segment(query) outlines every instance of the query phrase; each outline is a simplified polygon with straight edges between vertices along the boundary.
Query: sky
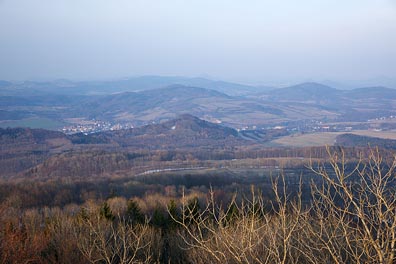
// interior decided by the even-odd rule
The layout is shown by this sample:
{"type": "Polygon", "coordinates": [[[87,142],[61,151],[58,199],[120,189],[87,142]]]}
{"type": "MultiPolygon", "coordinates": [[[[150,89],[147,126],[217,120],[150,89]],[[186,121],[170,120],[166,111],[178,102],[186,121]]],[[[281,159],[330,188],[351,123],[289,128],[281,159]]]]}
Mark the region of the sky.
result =
{"type": "Polygon", "coordinates": [[[234,81],[266,83],[307,80],[361,80],[383,77],[396,78],[396,0],[247,0],[51,0],[0,0],[0,79],[11,80],[44,79],[66,79],[79,80],[120,78],[143,75],[202,76],[234,81]]]}

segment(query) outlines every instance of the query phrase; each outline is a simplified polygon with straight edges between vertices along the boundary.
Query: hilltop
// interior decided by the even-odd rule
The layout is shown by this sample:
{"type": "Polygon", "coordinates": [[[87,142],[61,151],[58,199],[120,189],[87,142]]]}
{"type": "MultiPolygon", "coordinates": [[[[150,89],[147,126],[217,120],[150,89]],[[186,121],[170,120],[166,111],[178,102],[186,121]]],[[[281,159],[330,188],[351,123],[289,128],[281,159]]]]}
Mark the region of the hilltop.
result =
{"type": "Polygon", "coordinates": [[[166,149],[189,148],[197,147],[216,148],[232,147],[233,146],[246,144],[245,140],[240,138],[237,131],[231,128],[208,122],[188,114],[183,114],[177,118],[158,124],[152,124],[136,128],[98,133],[87,135],[80,134],[71,136],[73,142],[81,144],[93,142],[94,144],[99,143],[110,143],[115,144],[120,147],[138,149],[166,149]]]}

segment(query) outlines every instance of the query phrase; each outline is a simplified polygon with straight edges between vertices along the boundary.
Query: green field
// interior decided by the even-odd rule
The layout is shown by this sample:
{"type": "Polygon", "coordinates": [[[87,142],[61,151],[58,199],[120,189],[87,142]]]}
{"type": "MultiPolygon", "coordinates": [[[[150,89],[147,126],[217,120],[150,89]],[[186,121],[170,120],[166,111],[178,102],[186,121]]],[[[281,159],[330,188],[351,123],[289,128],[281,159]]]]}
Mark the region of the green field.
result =
{"type": "Polygon", "coordinates": [[[22,127],[37,128],[41,128],[45,129],[54,130],[61,128],[63,125],[63,123],[59,121],[46,118],[28,118],[30,119],[13,120],[9,120],[2,122],[0,122],[0,126],[1,128],[14,127],[22,127]]]}

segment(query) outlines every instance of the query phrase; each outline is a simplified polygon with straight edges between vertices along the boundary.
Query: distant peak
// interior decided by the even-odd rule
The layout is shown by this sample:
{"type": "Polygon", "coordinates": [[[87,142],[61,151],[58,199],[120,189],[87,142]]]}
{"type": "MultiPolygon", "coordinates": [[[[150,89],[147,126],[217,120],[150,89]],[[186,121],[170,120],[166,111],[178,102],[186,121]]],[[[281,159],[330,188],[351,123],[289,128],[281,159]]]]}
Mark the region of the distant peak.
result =
{"type": "Polygon", "coordinates": [[[193,115],[186,113],[180,115],[179,114],[178,119],[195,120],[202,120],[197,117],[193,115]]]}
{"type": "Polygon", "coordinates": [[[142,94],[155,95],[157,96],[160,95],[164,97],[173,96],[179,96],[183,95],[185,96],[187,95],[195,97],[198,96],[216,96],[220,97],[229,98],[229,96],[228,95],[218,91],[211,89],[193,86],[180,84],[173,84],[168,86],[161,88],[143,91],[141,92],[142,94]]]}
{"type": "Polygon", "coordinates": [[[182,90],[192,90],[209,91],[214,91],[214,92],[216,91],[205,88],[193,86],[188,85],[178,84],[176,83],[163,88],[161,89],[177,90],[181,89],[182,90]]]}
{"type": "Polygon", "coordinates": [[[289,87],[299,88],[314,89],[328,89],[335,90],[335,88],[319,83],[315,82],[306,82],[295,85],[289,87]]]}

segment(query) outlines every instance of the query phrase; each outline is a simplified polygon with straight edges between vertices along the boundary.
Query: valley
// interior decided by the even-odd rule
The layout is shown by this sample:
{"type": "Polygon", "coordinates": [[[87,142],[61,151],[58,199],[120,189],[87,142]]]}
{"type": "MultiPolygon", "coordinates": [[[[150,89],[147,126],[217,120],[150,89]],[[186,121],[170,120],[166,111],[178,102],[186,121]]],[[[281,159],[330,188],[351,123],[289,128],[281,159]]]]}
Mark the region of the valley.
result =
{"type": "MultiPolygon", "coordinates": [[[[0,91],[0,220],[6,227],[0,230],[2,252],[25,252],[26,256],[6,258],[27,259],[31,255],[42,262],[67,263],[72,255],[76,263],[84,263],[94,257],[85,255],[82,247],[98,245],[93,239],[110,239],[103,246],[103,250],[113,251],[112,245],[120,245],[124,239],[140,236],[148,243],[138,250],[140,259],[148,259],[150,263],[183,263],[194,258],[195,250],[185,249],[189,239],[206,238],[211,227],[213,240],[224,235],[240,238],[232,233],[235,227],[247,228],[246,221],[254,221],[260,229],[251,231],[256,237],[264,237],[274,232],[281,237],[283,230],[273,228],[282,220],[286,227],[290,219],[309,230],[303,235],[293,230],[293,239],[301,246],[313,237],[327,238],[313,228],[320,224],[332,227],[333,223],[326,218],[322,221],[321,197],[339,202],[340,198],[329,193],[323,186],[352,186],[367,191],[362,185],[369,182],[379,183],[380,194],[395,203],[388,191],[394,190],[393,170],[396,145],[395,90],[388,88],[373,88],[350,90],[339,90],[316,83],[307,83],[279,89],[237,86],[227,83],[209,82],[213,89],[171,83],[158,88],[151,77],[142,90],[115,83],[93,83],[94,88],[103,87],[94,94],[89,85],[63,81],[54,89],[52,84],[14,84],[8,81],[0,91]],[[205,229],[204,234],[196,233],[199,228],[205,229]],[[261,233],[263,227],[270,229],[261,233]]],[[[346,228],[350,228],[349,218],[338,220],[346,228]]],[[[328,257],[327,253],[321,253],[309,257],[328,257]]],[[[204,253],[201,258],[212,260],[204,253]]],[[[362,193],[370,198],[374,193],[362,193]]],[[[342,209],[330,203],[337,211],[342,209]]]]}
{"type": "MultiPolygon", "coordinates": [[[[280,135],[292,135],[300,133],[335,132],[345,132],[365,130],[392,131],[396,129],[396,90],[382,87],[361,88],[350,90],[339,90],[317,83],[305,83],[284,88],[266,88],[240,85],[233,83],[217,82],[204,79],[183,79],[163,77],[142,77],[121,81],[95,82],[82,83],[69,81],[42,83],[27,82],[23,83],[7,83],[0,88],[0,128],[21,126],[57,130],[70,134],[81,132],[87,134],[98,132],[125,129],[151,124],[159,124],[175,118],[183,114],[190,114],[207,121],[234,128],[245,133],[271,134],[276,130],[281,130],[280,135]],[[90,91],[100,88],[104,91],[100,94],[94,94],[90,91]],[[192,86],[199,84],[203,87],[192,86]],[[238,89],[239,93],[234,92],[238,89]]],[[[322,143],[328,144],[329,140],[322,143]]]]}
{"type": "Polygon", "coordinates": [[[396,0],[374,1],[186,1],[0,0],[0,264],[214,264],[396,264],[396,0]]]}

